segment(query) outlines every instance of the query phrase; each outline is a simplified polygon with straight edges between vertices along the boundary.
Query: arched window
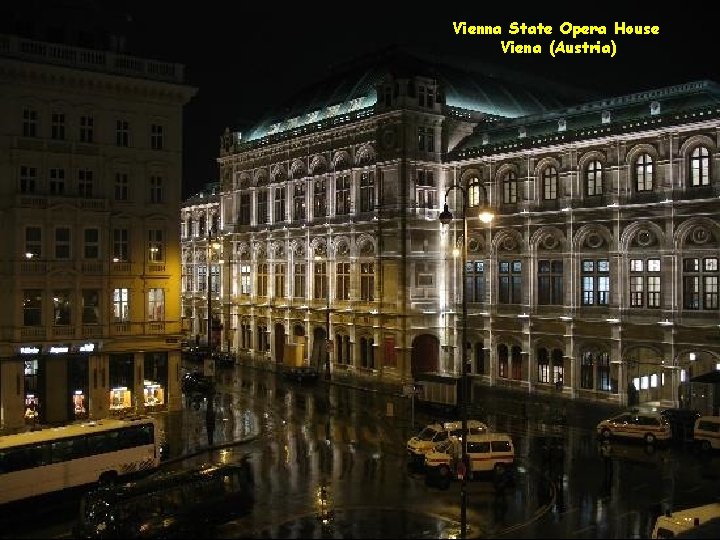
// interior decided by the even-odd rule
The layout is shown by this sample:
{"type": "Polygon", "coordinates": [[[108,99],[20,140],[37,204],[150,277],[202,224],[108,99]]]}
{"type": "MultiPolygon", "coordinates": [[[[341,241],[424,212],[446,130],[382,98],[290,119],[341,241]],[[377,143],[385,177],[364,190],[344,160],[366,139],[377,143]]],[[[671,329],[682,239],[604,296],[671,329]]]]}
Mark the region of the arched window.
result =
{"type": "Polygon", "coordinates": [[[522,354],[520,346],[513,346],[511,352],[512,375],[512,379],[517,380],[522,379],[522,354]]]}
{"type": "Polygon", "coordinates": [[[653,190],[653,162],[652,158],[649,154],[645,153],[638,157],[635,168],[636,176],[636,189],[638,192],[651,191],[653,190]]]}
{"type": "Polygon", "coordinates": [[[583,352],[581,359],[581,388],[592,390],[594,381],[594,360],[592,352],[583,352]]]}
{"type": "Polygon", "coordinates": [[[692,151],[690,159],[690,166],[689,170],[690,174],[690,186],[692,187],[709,185],[709,152],[707,148],[702,146],[698,146],[692,151]]]}
{"type": "Polygon", "coordinates": [[[563,386],[564,377],[563,368],[564,370],[563,355],[563,350],[555,348],[552,352],[552,377],[553,381],[556,385],[563,386]]]}
{"type": "Polygon", "coordinates": [[[549,372],[550,374],[549,363],[549,356],[547,348],[542,347],[537,350],[538,381],[538,382],[543,383],[549,383],[550,381],[549,372]]]}
{"type": "Polygon", "coordinates": [[[485,361],[485,351],[483,347],[483,343],[481,342],[475,344],[475,374],[486,374],[485,361]]]}
{"type": "Polygon", "coordinates": [[[498,346],[498,357],[499,377],[504,378],[508,378],[508,359],[509,355],[507,346],[503,344],[498,346]]]}
{"type": "Polygon", "coordinates": [[[503,180],[503,204],[517,204],[517,181],[515,173],[510,170],[505,176],[503,180]]]}
{"type": "Polygon", "coordinates": [[[543,199],[546,200],[557,200],[558,184],[558,174],[557,169],[553,166],[549,166],[544,169],[542,173],[543,199]]]}
{"type": "Polygon", "coordinates": [[[374,342],[373,338],[369,337],[360,337],[360,343],[361,367],[368,369],[375,369],[374,354],[374,342]]]}
{"type": "Polygon", "coordinates": [[[476,207],[480,206],[483,202],[481,198],[481,189],[480,180],[476,177],[472,177],[467,180],[467,185],[468,207],[476,207]]]}
{"type": "Polygon", "coordinates": [[[588,165],[586,171],[586,192],[587,196],[595,196],[602,195],[603,191],[602,180],[602,166],[601,162],[597,160],[593,160],[588,165]]]}
{"type": "Polygon", "coordinates": [[[337,333],[335,342],[336,352],[336,363],[341,364],[348,365],[352,364],[352,354],[350,338],[348,335],[337,333]]]}
{"type": "Polygon", "coordinates": [[[610,360],[608,352],[602,352],[597,354],[596,353],[597,375],[597,390],[611,392],[610,367],[610,360]]]}

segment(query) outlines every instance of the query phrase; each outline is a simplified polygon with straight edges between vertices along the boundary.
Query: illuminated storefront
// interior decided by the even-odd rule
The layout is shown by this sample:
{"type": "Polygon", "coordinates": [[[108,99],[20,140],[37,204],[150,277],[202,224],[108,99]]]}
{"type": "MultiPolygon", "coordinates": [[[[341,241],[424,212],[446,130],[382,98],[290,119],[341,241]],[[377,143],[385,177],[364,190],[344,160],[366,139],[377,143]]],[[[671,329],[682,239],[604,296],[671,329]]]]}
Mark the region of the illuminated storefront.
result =
{"type": "Polygon", "coordinates": [[[161,352],[156,352],[152,353],[145,353],[144,360],[144,404],[146,408],[164,408],[166,405],[166,398],[168,378],[168,360],[167,353],[161,352]]]}
{"type": "Polygon", "coordinates": [[[40,413],[40,388],[39,381],[40,351],[40,347],[34,346],[21,347],[20,352],[24,365],[24,414],[25,422],[29,424],[33,424],[39,421],[40,413]]]}
{"type": "Polygon", "coordinates": [[[134,355],[131,353],[123,354],[111,354],[109,360],[109,385],[110,389],[109,404],[109,409],[112,414],[121,414],[127,411],[133,407],[134,362],[134,355]]]}

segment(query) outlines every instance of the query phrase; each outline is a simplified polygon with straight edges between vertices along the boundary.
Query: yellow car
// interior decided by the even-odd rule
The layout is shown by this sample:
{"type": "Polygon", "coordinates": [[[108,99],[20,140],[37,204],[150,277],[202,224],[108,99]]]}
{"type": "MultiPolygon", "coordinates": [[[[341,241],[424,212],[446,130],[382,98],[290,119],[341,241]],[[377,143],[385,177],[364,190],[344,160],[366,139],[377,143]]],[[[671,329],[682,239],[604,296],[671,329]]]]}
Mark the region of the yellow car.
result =
{"type": "MultiPolygon", "coordinates": [[[[424,459],[426,454],[431,451],[439,444],[449,440],[456,440],[462,437],[462,425],[461,421],[453,421],[440,424],[431,424],[422,429],[417,436],[413,437],[407,441],[406,448],[411,463],[421,466],[424,464],[424,459]]],[[[476,420],[467,420],[468,435],[478,435],[488,432],[488,428],[486,424],[476,420]]]]}

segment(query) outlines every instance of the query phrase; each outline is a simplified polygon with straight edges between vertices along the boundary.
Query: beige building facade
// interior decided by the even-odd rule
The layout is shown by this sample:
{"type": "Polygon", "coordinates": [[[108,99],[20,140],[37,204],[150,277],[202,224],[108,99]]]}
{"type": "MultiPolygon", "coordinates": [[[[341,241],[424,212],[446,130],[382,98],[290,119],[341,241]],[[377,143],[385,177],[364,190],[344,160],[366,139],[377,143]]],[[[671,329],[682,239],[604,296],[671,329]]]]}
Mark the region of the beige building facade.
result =
{"type": "Polygon", "coordinates": [[[543,95],[523,81],[503,87],[469,68],[459,76],[456,67],[404,60],[401,66],[375,64],[371,71],[349,71],[334,80],[321,103],[302,95],[295,107],[267,117],[248,133],[225,133],[220,148],[222,257],[225,338],[233,350],[267,364],[282,362],[289,347],[321,370],[328,358],[333,372],[368,382],[409,383],[425,373],[460,374],[463,287],[468,309],[467,358],[476,389],[489,385],[620,404],[635,403],[678,404],[689,397],[691,378],[715,369],[720,360],[719,270],[718,86],[704,81],[596,101],[577,100],[569,107],[552,102],[562,88],[543,95]],[[467,261],[462,265],[462,221],[442,226],[438,219],[445,201],[457,218],[462,215],[463,191],[452,186],[463,187],[468,205],[467,261]],[[490,209],[496,217],[488,226],[479,219],[479,211],[490,209]]]}
{"type": "Polygon", "coordinates": [[[0,220],[6,233],[0,254],[3,287],[0,293],[5,308],[0,316],[0,417],[1,428],[16,429],[27,423],[59,423],[84,418],[100,418],[129,411],[180,408],[180,257],[177,221],[181,195],[182,108],[196,91],[184,84],[182,66],[102,51],[29,40],[11,35],[0,36],[0,70],[2,133],[0,220]]]}

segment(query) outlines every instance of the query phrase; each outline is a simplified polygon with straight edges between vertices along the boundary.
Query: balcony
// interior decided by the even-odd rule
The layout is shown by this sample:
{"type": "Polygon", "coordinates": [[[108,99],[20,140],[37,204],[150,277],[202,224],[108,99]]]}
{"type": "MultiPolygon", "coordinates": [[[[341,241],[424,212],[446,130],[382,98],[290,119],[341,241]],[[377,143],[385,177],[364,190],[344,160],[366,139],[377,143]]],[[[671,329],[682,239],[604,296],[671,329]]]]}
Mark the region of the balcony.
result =
{"type": "Polygon", "coordinates": [[[129,274],[131,271],[131,262],[113,262],[111,266],[111,274],[129,274]]]}
{"type": "Polygon", "coordinates": [[[66,66],[78,69],[114,74],[127,75],[145,79],[182,83],[184,75],[183,65],[149,60],[118,54],[108,51],[103,51],[37,41],[10,35],[0,35],[0,50],[6,56],[37,62],[66,66]]]}
{"type": "Polygon", "coordinates": [[[95,274],[95,275],[103,273],[103,263],[94,261],[90,262],[83,261],[81,264],[81,270],[83,274],[95,274]]]}
{"type": "Polygon", "coordinates": [[[45,339],[46,335],[46,328],[42,326],[32,326],[30,327],[22,327],[20,331],[20,335],[23,339],[27,338],[36,339],[45,339]]]}
{"type": "Polygon", "coordinates": [[[82,333],[81,338],[101,338],[103,335],[103,327],[100,325],[82,325],[82,333]]]}
{"type": "Polygon", "coordinates": [[[75,338],[75,326],[53,326],[52,329],[52,338],[75,338]]]}
{"type": "Polygon", "coordinates": [[[166,266],[163,262],[163,264],[149,264],[147,268],[149,272],[153,273],[155,272],[160,273],[164,273],[166,270],[166,266]]]}
{"type": "Polygon", "coordinates": [[[149,335],[154,334],[164,334],[166,331],[165,326],[165,322],[159,321],[155,321],[151,322],[145,323],[145,333],[149,335]]]}
{"type": "Polygon", "coordinates": [[[78,208],[88,210],[92,210],[105,211],[107,208],[107,203],[106,199],[92,199],[85,198],[77,200],[77,204],[78,208]]]}
{"type": "Polygon", "coordinates": [[[132,329],[131,323],[127,322],[116,322],[111,325],[112,333],[115,335],[131,335],[131,327],[132,329]]]}
{"type": "Polygon", "coordinates": [[[47,265],[45,262],[37,261],[22,261],[20,264],[20,274],[25,275],[43,275],[47,273],[47,265]]]}
{"type": "Polygon", "coordinates": [[[16,205],[22,208],[45,209],[48,203],[47,197],[41,195],[33,194],[26,194],[22,195],[18,195],[16,198],[16,205]]]}

